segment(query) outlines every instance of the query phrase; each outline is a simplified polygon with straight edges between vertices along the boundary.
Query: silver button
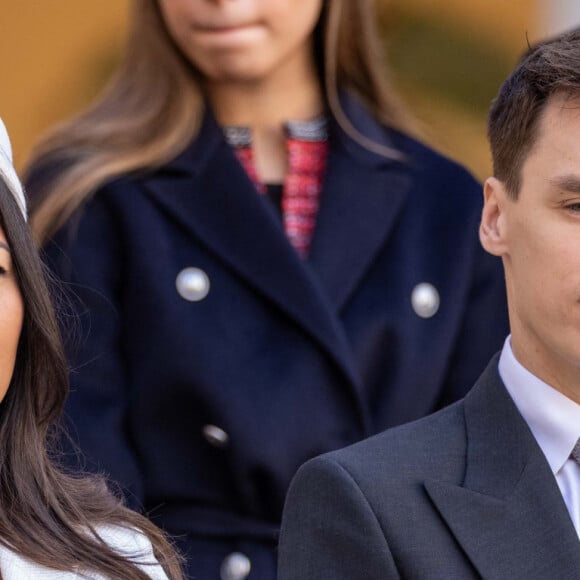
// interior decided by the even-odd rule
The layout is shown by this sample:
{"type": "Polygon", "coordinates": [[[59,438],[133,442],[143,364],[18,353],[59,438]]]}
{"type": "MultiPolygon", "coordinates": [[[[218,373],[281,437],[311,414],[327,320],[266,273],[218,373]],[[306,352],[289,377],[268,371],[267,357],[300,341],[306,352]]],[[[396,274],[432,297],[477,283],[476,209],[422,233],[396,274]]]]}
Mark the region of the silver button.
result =
{"type": "Polygon", "coordinates": [[[201,269],[193,267],[189,267],[182,270],[178,275],[176,279],[176,288],[181,297],[189,301],[195,302],[203,300],[208,294],[210,289],[210,280],[206,273],[201,269]]]}
{"type": "Polygon", "coordinates": [[[424,282],[417,285],[413,290],[411,296],[411,303],[414,311],[419,317],[427,319],[435,315],[439,309],[440,303],[440,297],[438,291],[432,284],[424,282]]]}
{"type": "Polygon", "coordinates": [[[223,561],[220,570],[220,574],[221,580],[243,580],[247,578],[251,569],[251,562],[247,556],[238,552],[233,552],[226,557],[223,561]]]}
{"type": "Polygon", "coordinates": [[[229,435],[222,429],[214,425],[205,425],[202,430],[203,435],[206,440],[212,445],[216,447],[223,448],[227,447],[229,440],[229,435]]]}

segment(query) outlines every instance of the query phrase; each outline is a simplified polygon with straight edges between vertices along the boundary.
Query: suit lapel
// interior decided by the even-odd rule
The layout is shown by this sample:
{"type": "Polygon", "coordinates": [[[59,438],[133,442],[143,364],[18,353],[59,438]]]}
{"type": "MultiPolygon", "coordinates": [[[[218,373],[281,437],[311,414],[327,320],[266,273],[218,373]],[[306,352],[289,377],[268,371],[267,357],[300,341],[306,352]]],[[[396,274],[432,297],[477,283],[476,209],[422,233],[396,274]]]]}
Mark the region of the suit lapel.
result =
{"type": "Polygon", "coordinates": [[[332,358],[348,378],[355,391],[356,402],[365,422],[367,410],[362,397],[362,389],[346,339],[336,317],[331,311],[318,282],[287,240],[275,211],[266,200],[262,199],[225,141],[211,114],[207,114],[201,133],[191,148],[169,165],[166,172],[147,182],[148,194],[168,213],[258,292],[275,304],[291,319],[304,329],[332,358]]]}
{"type": "Polygon", "coordinates": [[[550,468],[528,427],[509,396],[498,375],[496,356],[465,401],[465,415],[467,434],[467,460],[465,480],[462,487],[442,481],[426,481],[425,486],[428,494],[459,543],[483,578],[507,578],[515,576],[532,579],[577,577],[580,572],[580,543],[550,468]]]}
{"type": "MultiPolygon", "coordinates": [[[[372,152],[353,141],[335,123],[331,123],[330,129],[331,147],[321,200],[321,204],[310,252],[309,261],[337,310],[344,305],[386,241],[396,223],[396,218],[403,206],[410,184],[410,172],[404,161],[394,160],[372,152]]],[[[352,98],[343,97],[343,106],[349,118],[361,133],[380,144],[392,147],[383,128],[352,98]]]]}

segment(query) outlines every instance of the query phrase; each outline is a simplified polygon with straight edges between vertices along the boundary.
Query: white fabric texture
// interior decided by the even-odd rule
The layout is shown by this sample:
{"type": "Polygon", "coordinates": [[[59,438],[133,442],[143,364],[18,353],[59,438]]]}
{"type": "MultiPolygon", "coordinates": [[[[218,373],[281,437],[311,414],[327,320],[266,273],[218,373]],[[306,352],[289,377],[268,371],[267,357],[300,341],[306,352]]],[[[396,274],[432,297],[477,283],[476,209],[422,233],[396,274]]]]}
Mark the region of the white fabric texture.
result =
{"type": "MultiPolygon", "coordinates": [[[[153,580],[168,580],[167,576],[155,558],[150,542],[143,534],[135,530],[111,526],[97,528],[98,533],[104,541],[118,552],[126,556],[138,564],[141,569],[153,580]]],[[[82,570],[66,572],[50,569],[39,565],[17,554],[4,546],[0,546],[0,569],[4,580],[110,580],[102,575],[86,570],[82,570]]]]}
{"type": "Polygon", "coordinates": [[[580,465],[570,457],[571,453],[580,437],[580,405],[542,381],[523,367],[515,357],[511,348],[510,337],[505,340],[498,367],[499,373],[510,395],[533,434],[548,462],[554,475],[577,533],[580,538],[580,465]]]}
{"type": "Polygon", "coordinates": [[[27,214],[25,195],[20,181],[13,166],[12,150],[10,140],[5,126],[1,118],[0,120],[0,176],[13,194],[25,218],[27,214]]]}

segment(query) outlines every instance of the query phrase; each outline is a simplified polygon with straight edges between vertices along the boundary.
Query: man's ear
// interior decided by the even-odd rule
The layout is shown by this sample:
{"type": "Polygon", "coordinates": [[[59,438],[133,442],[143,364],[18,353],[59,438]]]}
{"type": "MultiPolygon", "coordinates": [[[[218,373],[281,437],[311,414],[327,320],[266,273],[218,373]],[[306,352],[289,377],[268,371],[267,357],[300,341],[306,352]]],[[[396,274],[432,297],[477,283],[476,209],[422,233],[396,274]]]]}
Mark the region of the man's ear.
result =
{"type": "Polygon", "coordinates": [[[509,199],[504,183],[494,177],[490,177],[485,181],[483,193],[484,195],[484,203],[480,225],[479,232],[480,241],[484,249],[489,253],[496,256],[501,256],[507,253],[507,234],[506,205],[514,202],[509,199]]]}

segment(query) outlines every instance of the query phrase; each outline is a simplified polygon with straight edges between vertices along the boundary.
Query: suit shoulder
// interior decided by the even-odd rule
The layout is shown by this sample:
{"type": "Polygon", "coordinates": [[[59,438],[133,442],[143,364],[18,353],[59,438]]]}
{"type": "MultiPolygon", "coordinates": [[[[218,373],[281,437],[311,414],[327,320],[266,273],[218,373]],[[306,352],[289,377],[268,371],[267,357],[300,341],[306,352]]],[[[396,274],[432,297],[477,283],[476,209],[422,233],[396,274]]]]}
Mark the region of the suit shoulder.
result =
{"type": "Polygon", "coordinates": [[[343,449],[324,454],[320,459],[334,463],[346,470],[356,481],[370,479],[376,477],[384,478],[387,473],[389,481],[394,482],[406,479],[423,479],[433,477],[445,479],[458,479],[462,478],[466,447],[464,408],[463,400],[429,416],[401,426],[393,428],[343,449]]]}

